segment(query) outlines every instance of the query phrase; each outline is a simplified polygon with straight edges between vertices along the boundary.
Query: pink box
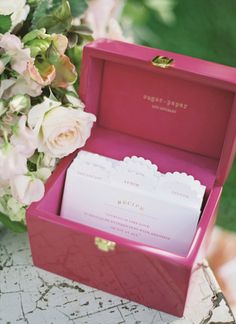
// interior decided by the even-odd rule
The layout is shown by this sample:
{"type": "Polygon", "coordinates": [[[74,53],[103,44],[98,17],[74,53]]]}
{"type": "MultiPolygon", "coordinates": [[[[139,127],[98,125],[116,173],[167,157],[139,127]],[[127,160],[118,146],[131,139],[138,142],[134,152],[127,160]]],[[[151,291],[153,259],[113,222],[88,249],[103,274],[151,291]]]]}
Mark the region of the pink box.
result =
{"type": "Polygon", "coordinates": [[[27,212],[27,221],[34,264],[39,267],[85,284],[171,314],[181,316],[184,310],[191,274],[205,253],[207,235],[213,225],[222,188],[231,166],[234,156],[236,140],[236,105],[235,101],[236,83],[236,70],[233,68],[169,52],[116,41],[98,40],[86,46],[84,50],[80,90],[81,99],[86,103],[86,111],[97,114],[97,122],[84,149],[117,159],[133,155],[142,156],[158,165],[161,172],[174,171],[185,172],[192,175],[207,187],[202,215],[190,249],[186,256],[177,255],[121,238],[59,217],[66,171],[77,152],[63,159],[46,184],[46,194],[42,200],[31,205],[27,212]],[[160,57],[152,62],[156,56],[164,56],[173,60],[169,68],[161,68],[169,60],[160,57]]]}

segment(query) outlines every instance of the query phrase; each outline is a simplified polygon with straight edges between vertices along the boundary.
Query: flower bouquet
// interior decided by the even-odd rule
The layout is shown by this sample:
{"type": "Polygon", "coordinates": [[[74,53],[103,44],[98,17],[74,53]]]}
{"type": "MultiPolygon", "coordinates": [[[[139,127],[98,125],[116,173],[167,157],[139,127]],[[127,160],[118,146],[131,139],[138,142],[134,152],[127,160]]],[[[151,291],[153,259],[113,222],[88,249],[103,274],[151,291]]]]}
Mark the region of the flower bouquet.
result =
{"type": "Polygon", "coordinates": [[[25,217],[26,208],[30,203],[41,199],[44,194],[44,184],[60,159],[78,148],[83,146],[90,135],[92,125],[95,120],[95,116],[84,111],[84,105],[80,100],[77,94],[79,79],[82,49],[86,42],[101,36],[106,36],[114,38],[123,38],[119,25],[114,17],[118,1],[94,0],[88,2],[84,0],[17,0],[0,0],[0,222],[14,231],[22,232],[26,230],[25,217]]]}

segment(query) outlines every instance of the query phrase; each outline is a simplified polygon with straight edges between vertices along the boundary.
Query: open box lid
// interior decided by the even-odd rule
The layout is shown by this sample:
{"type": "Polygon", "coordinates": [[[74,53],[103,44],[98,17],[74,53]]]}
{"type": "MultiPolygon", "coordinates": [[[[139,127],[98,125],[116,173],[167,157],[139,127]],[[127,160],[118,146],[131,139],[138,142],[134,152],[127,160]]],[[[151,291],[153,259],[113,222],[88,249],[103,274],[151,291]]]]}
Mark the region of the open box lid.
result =
{"type": "Polygon", "coordinates": [[[233,161],[236,147],[236,102],[235,98],[236,86],[236,69],[226,66],[157,49],[116,41],[101,39],[89,44],[84,48],[80,90],[81,99],[86,103],[86,111],[97,114],[97,124],[101,127],[137,137],[169,147],[205,157],[215,161],[215,183],[220,186],[224,184],[233,161]]]}

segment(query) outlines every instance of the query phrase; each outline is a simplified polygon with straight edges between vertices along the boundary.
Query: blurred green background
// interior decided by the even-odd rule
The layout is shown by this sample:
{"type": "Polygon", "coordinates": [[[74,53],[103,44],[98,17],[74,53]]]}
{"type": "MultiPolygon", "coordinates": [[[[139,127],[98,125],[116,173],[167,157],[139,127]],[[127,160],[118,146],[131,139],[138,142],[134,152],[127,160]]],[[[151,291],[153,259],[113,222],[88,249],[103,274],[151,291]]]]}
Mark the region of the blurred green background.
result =
{"type": "MultiPolygon", "coordinates": [[[[121,21],[126,36],[131,36],[136,43],[167,50],[192,56],[236,67],[236,0],[140,0],[126,0],[121,21]]],[[[229,178],[224,188],[219,211],[217,222],[220,226],[232,231],[236,231],[236,159],[229,178]]]]}

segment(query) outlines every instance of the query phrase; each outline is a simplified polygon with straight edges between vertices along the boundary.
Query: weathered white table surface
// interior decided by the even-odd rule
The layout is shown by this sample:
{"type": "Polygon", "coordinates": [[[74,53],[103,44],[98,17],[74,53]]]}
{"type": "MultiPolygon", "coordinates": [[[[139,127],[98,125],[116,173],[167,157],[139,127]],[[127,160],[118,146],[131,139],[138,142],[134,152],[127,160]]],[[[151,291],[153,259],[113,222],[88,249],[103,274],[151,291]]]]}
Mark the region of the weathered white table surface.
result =
{"type": "Polygon", "coordinates": [[[232,313],[217,284],[206,262],[199,266],[198,270],[194,272],[190,296],[188,300],[184,317],[180,319],[170,315],[154,310],[124,299],[108,294],[36,268],[32,263],[27,234],[15,234],[8,231],[0,231],[0,323],[27,323],[38,324],[51,323],[61,324],[65,323],[110,324],[127,323],[131,324],[172,323],[192,323],[196,324],[217,323],[235,323],[232,313]]]}

